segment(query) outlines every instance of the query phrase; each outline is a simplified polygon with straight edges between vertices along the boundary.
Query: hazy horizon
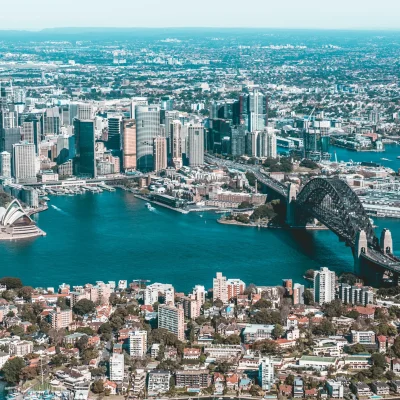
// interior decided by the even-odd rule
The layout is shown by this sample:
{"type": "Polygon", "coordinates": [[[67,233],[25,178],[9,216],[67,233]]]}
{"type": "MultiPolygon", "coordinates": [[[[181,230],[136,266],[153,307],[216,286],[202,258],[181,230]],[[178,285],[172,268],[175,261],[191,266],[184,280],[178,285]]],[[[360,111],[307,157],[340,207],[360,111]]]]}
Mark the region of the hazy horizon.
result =
{"type": "Polygon", "coordinates": [[[14,5],[7,3],[3,5],[0,20],[1,30],[37,30],[61,28],[171,28],[227,28],[290,29],[379,30],[400,30],[400,2],[396,0],[382,0],[378,2],[374,0],[338,0],[324,4],[319,0],[289,0],[271,3],[267,0],[248,0],[244,3],[234,0],[224,0],[217,2],[213,0],[204,0],[199,4],[191,4],[189,8],[186,0],[171,0],[167,1],[155,0],[138,1],[132,0],[120,0],[116,6],[110,7],[110,3],[104,0],[71,0],[60,10],[52,0],[19,0],[17,13],[14,5]]]}

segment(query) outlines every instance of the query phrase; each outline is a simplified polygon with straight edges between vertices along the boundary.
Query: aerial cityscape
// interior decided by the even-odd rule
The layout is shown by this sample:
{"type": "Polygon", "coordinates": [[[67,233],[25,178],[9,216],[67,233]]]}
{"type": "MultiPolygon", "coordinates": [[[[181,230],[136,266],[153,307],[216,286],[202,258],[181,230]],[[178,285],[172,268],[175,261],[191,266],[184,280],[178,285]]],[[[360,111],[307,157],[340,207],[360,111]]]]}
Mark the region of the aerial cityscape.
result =
{"type": "MultiPolygon", "coordinates": [[[[236,27],[237,11],[227,11],[222,29],[213,19],[222,5],[216,4],[208,27],[181,27],[162,4],[154,8],[154,28],[145,18],[134,28],[113,28],[102,19],[110,13],[110,25],[115,19],[111,8],[98,14],[98,29],[64,23],[71,10],[48,26],[53,9],[44,9],[42,26],[35,16],[46,1],[37,0],[36,11],[26,4],[19,17],[2,18],[0,34],[0,400],[175,399],[201,398],[206,399],[399,399],[400,385],[400,32],[377,11],[374,24],[368,22],[374,10],[366,5],[365,26],[348,24],[354,10],[350,5],[340,25],[315,30],[304,13],[302,23],[284,27],[279,16],[268,28],[236,27]],[[370,30],[379,23],[388,29],[370,30]],[[155,22],[164,16],[171,24],[155,22]]],[[[263,13],[268,6],[254,0],[263,13]]],[[[140,4],[140,10],[153,8],[150,4],[140,4]]],[[[270,9],[271,16],[282,6],[276,5],[270,9]]]]}

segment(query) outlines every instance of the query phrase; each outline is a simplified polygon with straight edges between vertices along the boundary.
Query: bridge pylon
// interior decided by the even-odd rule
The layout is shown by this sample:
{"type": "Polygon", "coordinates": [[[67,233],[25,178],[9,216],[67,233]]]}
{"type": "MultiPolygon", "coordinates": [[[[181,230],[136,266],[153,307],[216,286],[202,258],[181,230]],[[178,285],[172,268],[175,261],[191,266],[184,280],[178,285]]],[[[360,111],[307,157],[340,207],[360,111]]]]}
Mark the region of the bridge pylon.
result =
{"type": "Polygon", "coordinates": [[[380,247],[384,255],[385,254],[393,254],[393,241],[392,236],[390,230],[384,228],[381,234],[380,241],[380,247]]]}
{"type": "Polygon", "coordinates": [[[287,190],[287,202],[286,219],[285,221],[288,226],[294,226],[296,223],[296,217],[295,213],[297,195],[298,187],[296,184],[290,183],[287,190]]]}
{"type": "Polygon", "coordinates": [[[355,247],[353,252],[354,256],[354,270],[356,275],[359,276],[361,275],[361,266],[362,260],[361,255],[363,254],[367,254],[368,252],[368,242],[366,233],[364,230],[360,230],[357,235],[356,238],[355,247]]]}

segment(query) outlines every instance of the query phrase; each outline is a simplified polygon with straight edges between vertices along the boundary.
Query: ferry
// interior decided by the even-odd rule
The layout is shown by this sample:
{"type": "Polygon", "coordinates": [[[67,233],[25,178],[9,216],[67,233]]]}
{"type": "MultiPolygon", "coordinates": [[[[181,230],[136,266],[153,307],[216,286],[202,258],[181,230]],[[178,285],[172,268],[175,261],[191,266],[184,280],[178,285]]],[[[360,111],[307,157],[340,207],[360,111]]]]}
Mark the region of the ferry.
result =
{"type": "Polygon", "coordinates": [[[390,159],[384,158],[379,159],[382,161],[392,161],[390,159]]]}

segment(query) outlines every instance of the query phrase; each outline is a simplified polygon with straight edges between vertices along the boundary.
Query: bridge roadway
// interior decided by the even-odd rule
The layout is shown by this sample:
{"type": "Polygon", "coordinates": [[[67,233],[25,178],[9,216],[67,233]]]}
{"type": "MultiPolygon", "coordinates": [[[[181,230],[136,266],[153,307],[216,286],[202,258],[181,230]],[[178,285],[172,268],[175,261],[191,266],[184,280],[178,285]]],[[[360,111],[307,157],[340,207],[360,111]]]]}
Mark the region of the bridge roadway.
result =
{"type": "Polygon", "coordinates": [[[368,247],[367,253],[362,254],[362,257],[378,265],[384,269],[398,274],[400,273],[400,260],[392,254],[385,254],[370,247],[368,247]]]}
{"type": "Polygon", "coordinates": [[[257,166],[255,166],[237,163],[233,161],[228,160],[224,160],[210,155],[205,155],[205,161],[211,164],[215,164],[219,166],[236,169],[240,171],[251,172],[254,174],[258,181],[259,181],[274,191],[278,194],[286,199],[288,196],[287,190],[288,190],[287,186],[283,184],[277,180],[263,173],[263,169],[257,166]]]}

